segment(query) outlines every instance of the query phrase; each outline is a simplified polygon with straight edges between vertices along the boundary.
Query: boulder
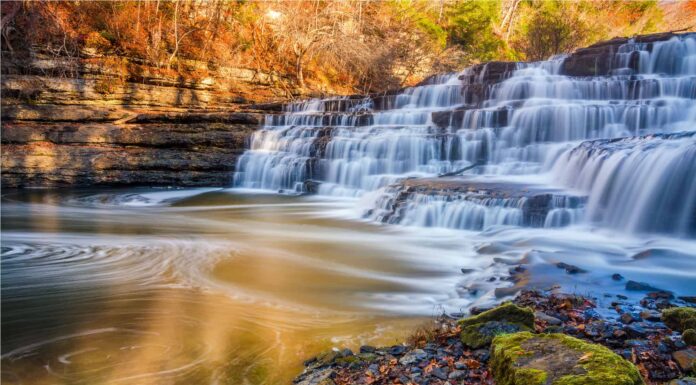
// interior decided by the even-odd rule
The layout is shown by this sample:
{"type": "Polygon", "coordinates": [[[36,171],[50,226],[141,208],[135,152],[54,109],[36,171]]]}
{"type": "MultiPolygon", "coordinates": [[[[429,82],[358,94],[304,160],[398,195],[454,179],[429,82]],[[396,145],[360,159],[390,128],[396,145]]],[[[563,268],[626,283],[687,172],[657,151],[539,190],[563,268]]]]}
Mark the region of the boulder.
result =
{"type": "Polygon", "coordinates": [[[692,348],[688,348],[683,350],[677,351],[672,354],[674,360],[684,372],[696,372],[696,349],[692,348]]]}
{"type": "Polygon", "coordinates": [[[689,345],[696,346],[696,309],[688,307],[679,307],[675,308],[670,308],[662,311],[662,318],[667,326],[674,330],[681,332],[683,341],[689,345]]]}
{"type": "Polygon", "coordinates": [[[500,306],[482,313],[473,317],[463,319],[458,322],[462,330],[460,336],[463,343],[468,346],[475,349],[490,344],[494,337],[501,334],[512,333],[523,331],[528,331],[534,329],[534,315],[531,309],[517,306],[511,303],[506,303],[500,306]]]}
{"type": "Polygon", "coordinates": [[[638,385],[644,383],[636,367],[607,348],[561,334],[546,334],[538,335],[526,332],[497,336],[491,345],[491,369],[497,385],[638,385]]]}

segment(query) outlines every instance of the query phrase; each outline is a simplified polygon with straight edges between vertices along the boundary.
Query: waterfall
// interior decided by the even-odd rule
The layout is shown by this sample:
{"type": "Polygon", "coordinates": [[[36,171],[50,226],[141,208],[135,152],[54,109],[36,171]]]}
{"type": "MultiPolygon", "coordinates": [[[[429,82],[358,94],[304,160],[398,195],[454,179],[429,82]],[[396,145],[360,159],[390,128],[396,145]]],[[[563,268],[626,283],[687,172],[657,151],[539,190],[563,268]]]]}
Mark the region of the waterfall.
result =
{"type": "Polygon", "coordinates": [[[275,190],[287,193],[317,192],[324,195],[360,196],[369,191],[381,190],[367,215],[382,222],[479,230],[498,225],[509,226],[557,227],[583,223],[604,226],[630,232],[658,232],[691,237],[696,233],[695,142],[692,132],[696,132],[696,34],[684,34],[660,41],[627,40],[607,56],[609,72],[595,76],[570,76],[564,73],[565,55],[534,63],[494,62],[469,68],[461,72],[433,76],[418,85],[395,92],[365,97],[335,97],[288,104],[281,115],[267,115],[264,126],[253,135],[249,150],[239,158],[234,187],[275,190]],[[415,190],[405,182],[415,178],[422,184],[415,190]],[[442,174],[448,175],[447,189],[439,187],[442,174]],[[499,195],[500,182],[507,193],[499,195]]]}

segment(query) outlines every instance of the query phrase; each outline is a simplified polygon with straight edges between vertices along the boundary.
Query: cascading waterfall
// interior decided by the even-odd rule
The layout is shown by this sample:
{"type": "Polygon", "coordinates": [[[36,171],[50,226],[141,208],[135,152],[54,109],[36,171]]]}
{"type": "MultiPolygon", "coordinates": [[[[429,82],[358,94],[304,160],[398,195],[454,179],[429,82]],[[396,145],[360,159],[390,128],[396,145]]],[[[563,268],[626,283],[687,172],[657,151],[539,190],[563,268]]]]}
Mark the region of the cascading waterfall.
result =
{"type": "Polygon", "coordinates": [[[546,227],[557,227],[586,222],[630,232],[659,232],[682,236],[694,236],[696,228],[696,141],[691,133],[696,132],[696,34],[685,34],[661,41],[644,42],[629,40],[608,57],[611,70],[597,76],[569,76],[563,72],[567,55],[536,63],[493,63],[476,66],[459,73],[433,76],[419,85],[391,94],[309,100],[288,105],[282,115],[267,115],[264,127],[253,135],[250,149],[240,158],[234,186],[297,193],[312,191],[327,195],[360,196],[367,192],[382,189],[368,214],[375,219],[391,223],[481,230],[496,225],[546,227]],[[415,190],[401,182],[414,177],[423,184],[415,190]],[[519,193],[525,185],[533,185],[534,194],[519,193]],[[438,183],[444,180],[459,187],[438,188],[438,183]],[[508,191],[506,196],[500,195],[499,187],[508,191]],[[492,191],[486,183],[497,183],[492,191]]]}

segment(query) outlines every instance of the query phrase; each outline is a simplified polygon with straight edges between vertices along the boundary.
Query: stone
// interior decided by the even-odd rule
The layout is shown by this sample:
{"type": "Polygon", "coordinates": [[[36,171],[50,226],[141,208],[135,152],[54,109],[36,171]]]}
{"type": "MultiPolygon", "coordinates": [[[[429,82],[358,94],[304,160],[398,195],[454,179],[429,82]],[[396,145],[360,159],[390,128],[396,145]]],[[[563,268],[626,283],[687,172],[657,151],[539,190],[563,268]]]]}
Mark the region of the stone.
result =
{"type": "Polygon", "coordinates": [[[672,356],[674,360],[684,372],[695,371],[696,369],[696,349],[692,348],[687,348],[689,349],[680,350],[673,353],[672,356]]]}
{"type": "Polygon", "coordinates": [[[550,316],[543,312],[539,311],[538,311],[534,313],[535,318],[545,322],[549,325],[561,325],[562,321],[559,319],[555,317],[550,316]]]}
{"type": "Polygon", "coordinates": [[[461,341],[466,345],[474,349],[484,346],[489,344],[496,335],[527,330],[532,330],[534,327],[534,315],[531,309],[517,306],[511,303],[506,303],[495,308],[475,316],[458,321],[462,331],[460,335],[461,341]]]}
{"type": "Polygon", "coordinates": [[[692,377],[684,377],[679,379],[675,379],[669,382],[668,385],[696,385],[696,378],[692,377]]]}
{"type": "Polygon", "coordinates": [[[466,377],[467,376],[467,372],[464,370],[455,370],[451,372],[450,372],[448,376],[448,379],[453,380],[458,380],[466,377]]]}
{"type": "Polygon", "coordinates": [[[635,319],[631,313],[622,313],[620,317],[621,322],[625,324],[629,324],[635,321],[635,319]]]}
{"type": "Polygon", "coordinates": [[[632,325],[627,325],[624,329],[628,336],[632,338],[641,338],[647,336],[647,331],[642,327],[636,324],[630,324],[632,325]]]}
{"type": "Polygon", "coordinates": [[[682,338],[685,343],[691,346],[696,346],[696,330],[694,329],[686,329],[682,334],[682,338]]]}
{"type": "Polygon", "coordinates": [[[610,350],[600,345],[590,343],[562,334],[546,334],[536,335],[529,332],[522,332],[494,337],[491,348],[491,370],[497,385],[543,385],[547,384],[562,385],[644,385],[641,375],[635,366],[610,350]]]}
{"type": "Polygon", "coordinates": [[[327,368],[319,370],[307,371],[294,380],[294,385],[334,385],[334,381],[330,377],[333,372],[332,368],[327,368]]]}
{"type": "Polygon", "coordinates": [[[656,322],[661,320],[661,313],[657,311],[653,310],[645,310],[640,312],[640,317],[645,320],[653,322],[656,322]]]}
{"type": "Polygon", "coordinates": [[[406,347],[402,345],[396,345],[389,348],[388,353],[395,356],[403,355],[405,353],[406,349],[406,347]]]}
{"type": "Polygon", "coordinates": [[[620,281],[624,279],[624,277],[620,274],[616,273],[611,276],[613,280],[618,281],[620,281]]]}
{"type": "Polygon", "coordinates": [[[443,380],[447,380],[448,378],[447,370],[443,368],[436,368],[438,367],[434,368],[430,371],[429,375],[437,378],[443,380]]]}
{"type": "Polygon", "coordinates": [[[374,353],[376,349],[375,347],[368,345],[364,345],[360,347],[360,353],[374,353]]]}
{"type": "Polygon", "coordinates": [[[568,264],[561,262],[560,262],[555,265],[559,268],[564,269],[565,269],[566,273],[571,274],[586,273],[587,271],[576,266],[568,264]]]}
{"type": "Polygon", "coordinates": [[[646,283],[629,280],[625,285],[625,289],[631,291],[660,291],[660,289],[658,289],[646,283]]]}
{"type": "Polygon", "coordinates": [[[399,359],[399,363],[403,365],[411,365],[426,358],[427,358],[428,354],[424,350],[420,349],[416,349],[409,352],[404,355],[399,359]]]}
{"type": "Polygon", "coordinates": [[[664,309],[662,312],[662,318],[666,325],[672,329],[682,332],[687,329],[696,329],[696,309],[687,307],[676,307],[674,308],[664,309]]]}

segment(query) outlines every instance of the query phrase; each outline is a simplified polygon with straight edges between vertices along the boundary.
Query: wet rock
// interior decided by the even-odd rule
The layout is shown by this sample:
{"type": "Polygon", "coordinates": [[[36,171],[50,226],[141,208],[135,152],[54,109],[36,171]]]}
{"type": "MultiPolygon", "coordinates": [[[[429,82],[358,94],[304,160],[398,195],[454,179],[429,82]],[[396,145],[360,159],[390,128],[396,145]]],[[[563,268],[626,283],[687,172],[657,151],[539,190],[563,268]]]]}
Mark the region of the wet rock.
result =
{"type": "Polygon", "coordinates": [[[566,273],[571,274],[586,273],[587,271],[576,266],[568,264],[561,262],[560,262],[555,265],[559,268],[564,269],[565,269],[566,273]]]}
{"type": "Polygon", "coordinates": [[[392,355],[397,356],[403,355],[406,351],[407,350],[405,346],[401,345],[396,345],[389,348],[388,353],[392,355]]]}
{"type": "Polygon", "coordinates": [[[616,281],[620,281],[624,279],[624,277],[620,274],[616,273],[612,275],[612,279],[616,281]]]}
{"type": "Polygon", "coordinates": [[[628,336],[634,338],[641,338],[646,337],[648,333],[647,332],[644,328],[636,324],[627,325],[624,329],[628,336]]]}
{"type": "Polygon", "coordinates": [[[294,384],[299,385],[333,385],[334,383],[330,378],[333,372],[332,368],[325,368],[320,370],[310,371],[305,372],[294,380],[294,384]]]}
{"type": "Polygon", "coordinates": [[[680,296],[679,299],[685,302],[693,304],[696,304],[696,296],[680,296]]]}
{"type": "Polygon", "coordinates": [[[375,347],[368,345],[364,345],[360,347],[360,353],[374,353],[376,349],[375,347]]]}
{"type": "Polygon", "coordinates": [[[667,326],[674,330],[678,331],[682,333],[682,339],[687,345],[696,346],[696,309],[687,307],[682,307],[678,308],[673,308],[662,310],[662,318],[667,326]]]}
{"type": "Polygon", "coordinates": [[[667,326],[673,329],[681,332],[688,329],[696,329],[696,308],[681,307],[677,308],[673,308],[662,310],[662,318],[667,326]]]}
{"type": "Polygon", "coordinates": [[[455,370],[451,372],[450,372],[448,376],[448,379],[451,380],[459,380],[464,378],[467,376],[467,372],[464,370],[455,370]]]}
{"type": "Polygon", "coordinates": [[[640,317],[645,320],[653,322],[657,322],[661,320],[661,313],[657,311],[653,310],[642,310],[644,311],[640,312],[640,317]]]}
{"type": "Polygon", "coordinates": [[[502,298],[514,295],[522,289],[516,286],[511,286],[513,287],[500,288],[496,288],[494,291],[494,295],[498,298],[502,298]]]}
{"type": "Polygon", "coordinates": [[[463,268],[461,268],[461,272],[464,274],[469,274],[475,271],[475,269],[463,268]]]}
{"type": "Polygon", "coordinates": [[[672,354],[674,360],[684,372],[690,372],[696,371],[696,349],[692,348],[688,348],[683,350],[677,351],[672,354]]]}
{"type": "Polygon", "coordinates": [[[669,382],[668,385],[696,385],[696,378],[694,377],[683,377],[685,378],[675,379],[669,382]]]}
{"type": "Polygon", "coordinates": [[[534,315],[531,309],[517,306],[511,303],[507,303],[498,307],[480,314],[476,316],[458,321],[462,331],[460,335],[461,341],[467,346],[474,348],[478,348],[489,344],[496,335],[527,330],[532,330],[534,327],[534,315]]]}
{"type": "Polygon", "coordinates": [[[492,307],[480,307],[474,306],[469,309],[469,311],[471,315],[477,315],[490,310],[494,308],[492,307]]]}
{"type": "Polygon", "coordinates": [[[658,289],[646,283],[629,280],[626,284],[625,287],[626,290],[635,291],[660,291],[660,289],[658,289]]]}
{"type": "Polygon", "coordinates": [[[562,334],[547,334],[537,335],[527,332],[497,336],[492,343],[491,368],[497,385],[509,385],[532,384],[537,385],[557,383],[572,384],[636,385],[644,384],[640,374],[634,366],[610,350],[602,346],[585,342],[562,334]]]}
{"type": "Polygon", "coordinates": [[[428,354],[424,350],[420,349],[416,349],[407,353],[400,359],[399,358],[399,363],[403,365],[411,365],[416,363],[427,358],[428,354]]]}
{"type": "Polygon", "coordinates": [[[430,371],[429,375],[437,378],[443,380],[447,380],[448,376],[447,369],[443,368],[436,368],[438,367],[434,368],[430,371]]]}
{"type": "Polygon", "coordinates": [[[542,321],[546,322],[549,325],[558,325],[563,324],[561,320],[555,317],[550,316],[543,312],[538,311],[534,313],[535,318],[542,321]]]}
{"type": "Polygon", "coordinates": [[[621,313],[620,320],[625,324],[629,324],[635,321],[637,321],[636,320],[631,313],[623,313],[622,315],[621,313]]]}

